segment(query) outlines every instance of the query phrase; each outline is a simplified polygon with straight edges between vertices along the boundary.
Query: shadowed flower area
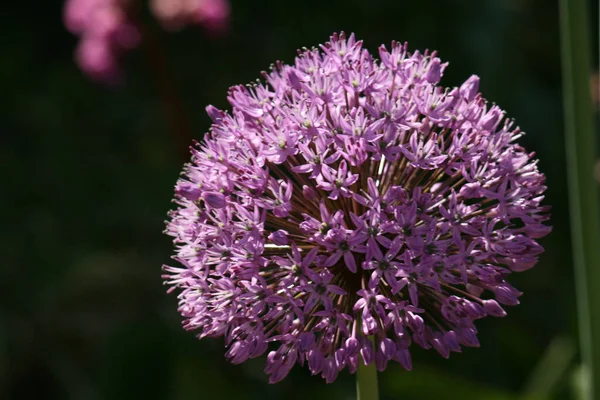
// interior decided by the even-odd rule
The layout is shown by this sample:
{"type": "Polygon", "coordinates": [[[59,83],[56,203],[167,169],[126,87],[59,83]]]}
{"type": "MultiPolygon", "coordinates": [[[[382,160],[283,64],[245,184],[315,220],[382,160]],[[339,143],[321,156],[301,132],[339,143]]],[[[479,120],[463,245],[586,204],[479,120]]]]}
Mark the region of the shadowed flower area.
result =
{"type": "Polygon", "coordinates": [[[273,383],[282,380],[296,363],[307,364],[309,370],[331,383],[345,367],[354,374],[361,359],[382,371],[392,359],[411,370],[410,344],[437,350],[444,358],[466,346],[479,346],[474,321],[487,316],[504,317],[504,306],[518,305],[521,293],[507,281],[509,274],[534,267],[543,248],[535,240],[550,233],[548,207],[541,205],[546,187],[533,155],[516,143],[522,133],[498,106],[488,104],[479,92],[479,77],[471,76],[460,87],[446,88],[438,85],[446,65],[434,53],[407,52],[407,45],[393,42],[390,48],[380,46],[377,61],[352,35],[347,38],[341,33],[319,48],[301,50],[293,65],[278,63],[264,76],[266,83],[232,87],[229,92],[230,113],[207,107],[213,124],[203,143],[192,148],[192,157],[176,187],[177,210],[171,212],[167,233],[175,238],[177,266],[165,266],[164,280],[179,292],[179,309],[186,329],[198,332],[199,338],[225,336],[228,360],[237,364],[268,352],[265,371],[273,383]]]}

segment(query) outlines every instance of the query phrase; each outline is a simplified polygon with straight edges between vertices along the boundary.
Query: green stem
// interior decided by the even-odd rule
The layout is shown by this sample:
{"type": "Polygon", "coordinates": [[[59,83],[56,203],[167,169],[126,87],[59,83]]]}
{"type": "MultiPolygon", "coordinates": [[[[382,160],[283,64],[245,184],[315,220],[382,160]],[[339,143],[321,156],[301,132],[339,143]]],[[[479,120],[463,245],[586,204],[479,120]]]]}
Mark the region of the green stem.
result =
{"type": "Polygon", "coordinates": [[[378,393],[377,372],[374,361],[366,367],[361,359],[359,359],[358,368],[356,374],[357,400],[378,400],[379,396],[378,393]]]}
{"type": "Polygon", "coordinates": [[[600,398],[600,242],[597,187],[593,176],[595,157],[595,148],[593,126],[593,112],[591,100],[589,82],[591,71],[588,15],[585,0],[560,0],[562,61],[563,65],[563,90],[565,114],[565,130],[570,203],[570,209],[574,263],[575,267],[579,330],[582,362],[587,371],[589,390],[589,400],[600,398]]]}

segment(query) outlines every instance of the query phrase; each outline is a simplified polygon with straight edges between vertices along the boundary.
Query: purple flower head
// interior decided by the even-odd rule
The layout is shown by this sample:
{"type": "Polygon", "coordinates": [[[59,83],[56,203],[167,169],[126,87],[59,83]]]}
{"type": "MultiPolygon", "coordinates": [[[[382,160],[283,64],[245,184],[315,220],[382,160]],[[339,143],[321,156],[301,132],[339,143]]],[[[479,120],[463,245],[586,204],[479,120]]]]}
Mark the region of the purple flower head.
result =
{"type": "Polygon", "coordinates": [[[224,337],[230,362],[239,363],[268,352],[266,370],[272,383],[283,379],[295,364],[304,365],[330,383],[344,367],[354,374],[359,362],[374,363],[380,371],[392,360],[411,370],[410,344],[433,348],[445,357],[465,346],[479,346],[474,321],[487,316],[505,316],[504,306],[518,304],[521,293],[506,280],[511,272],[532,268],[543,249],[535,240],[548,233],[549,206],[540,205],[546,188],[533,155],[514,142],[522,134],[497,106],[489,106],[478,91],[479,79],[472,75],[459,89],[437,86],[446,66],[432,53],[408,53],[406,44],[392,43],[391,49],[379,48],[379,61],[362,48],[362,42],[341,33],[319,48],[300,52],[293,65],[278,64],[264,76],[267,83],[231,88],[229,95],[232,112],[207,109],[214,123],[203,143],[192,149],[192,157],[175,189],[179,208],[171,213],[167,229],[177,247],[175,258],[183,267],[165,267],[165,282],[178,290],[185,329],[197,331],[200,337],[224,337]]]}

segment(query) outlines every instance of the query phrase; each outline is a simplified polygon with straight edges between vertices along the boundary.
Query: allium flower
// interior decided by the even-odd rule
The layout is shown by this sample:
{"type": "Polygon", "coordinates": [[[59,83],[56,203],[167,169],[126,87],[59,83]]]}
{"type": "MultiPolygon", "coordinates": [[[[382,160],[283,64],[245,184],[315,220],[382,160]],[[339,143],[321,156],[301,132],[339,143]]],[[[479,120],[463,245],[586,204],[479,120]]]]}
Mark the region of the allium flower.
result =
{"type": "Polygon", "coordinates": [[[284,378],[295,363],[307,364],[311,374],[319,374],[330,383],[344,367],[354,374],[359,362],[374,363],[380,371],[392,360],[411,370],[410,343],[437,350],[444,358],[466,346],[479,346],[474,321],[487,315],[505,316],[503,305],[517,305],[521,293],[507,282],[508,274],[533,267],[543,249],[535,240],[547,234],[548,207],[540,205],[546,188],[535,159],[514,141],[522,135],[499,107],[487,104],[478,91],[479,79],[473,75],[457,89],[437,86],[446,65],[432,53],[408,53],[406,44],[392,43],[391,49],[379,48],[380,62],[361,46],[362,42],[340,34],[318,49],[301,51],[292,66],[278,63],[264,76],[267,82],[230,88],[231,114],[209,106],[207,110],[214,123],[204,142],[192,148],[192,160],[176,187],[177,211],[172,211],[166,232],[175,238],[177,267],[164,266],[166,283],[179,290],[179,308],[188,330],[197,330],[199,338],[224,336],[229,360],[236,364],[268,352],[266,370],[272,383],[284,378]]]}

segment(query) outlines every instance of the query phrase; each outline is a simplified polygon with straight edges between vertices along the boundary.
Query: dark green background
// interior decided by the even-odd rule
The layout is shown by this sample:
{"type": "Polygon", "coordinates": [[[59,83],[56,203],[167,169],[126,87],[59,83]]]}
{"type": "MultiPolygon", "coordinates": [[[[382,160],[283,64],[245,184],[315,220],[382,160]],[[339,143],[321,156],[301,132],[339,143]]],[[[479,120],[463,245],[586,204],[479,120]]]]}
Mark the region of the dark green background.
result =
{"type": "MultiPolygon", "coordinates": [[[[264,357],[235,367],[225,362],[223,340],[198,340],[181,329],[174,295],[166,295],[160,277],[160,265],[169,262],[172,244],[162,232],[174,185],[183,163],[164,113],[152,74],[141,49],[128,54],[124,64],[126,83],[113,89],[93,83],[80,73],[71,57],[77,40],[61,26],[61,1],[47,0],[1,8],[0,41],[0,144],[2,229],[0,235],[0,399],[351,399],[354,395],[354,378],[345,372],[331,386],[297,366],[283,382],[269,386],[263,371],[264,357]]],[[[441,1],[370,0],[366,1],[232,1],[232,30],[223,38],[209,38],[198,28],[171,34],[161,31],[145,16],[166,51],[168,65],[196,138],[200,139],[210,124],[203,108],[210,103],[225,108],[227,87],[253,80],[276,59],[292,63],[296,48],[324,43],[333,31],[355,32],[371,51],[392,40],[408,41],[411,49],[437,49],[442,60],[451,62],[441,83],[456,86],[473,73],[479,74],[484,97],[502,106],[528,134],[521,142],[540,157],[540,169],[548,175],[547,204],[553,205],[553,233],[541,241],[546,250],[535,269],[513,276],[512,282],[525,293],[520,306],[510,308],[505,319],[488,318],[479,322],[481,346],[443,360],[437,353],[413,348],[414,370],[408,373],[394,364],[380,375],[382,399],[523,399],[534,371],[552,341],[562,337],[576,347],[577,327],[569,229],[563,136],[557,3],[539,0],[441,1]]],[[[576,355],[552,390],[551,399],[571,399],[571,374],[577,361],[576,355]]],[[[589,17],[599,15],[595,1],[589,17]]]]}

